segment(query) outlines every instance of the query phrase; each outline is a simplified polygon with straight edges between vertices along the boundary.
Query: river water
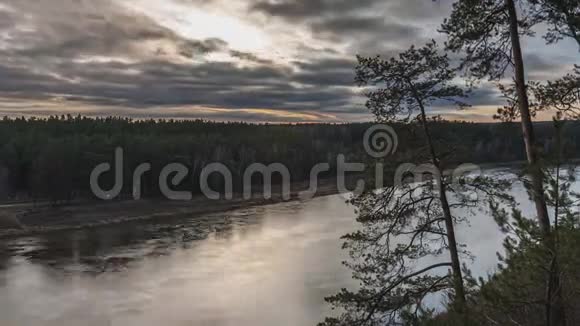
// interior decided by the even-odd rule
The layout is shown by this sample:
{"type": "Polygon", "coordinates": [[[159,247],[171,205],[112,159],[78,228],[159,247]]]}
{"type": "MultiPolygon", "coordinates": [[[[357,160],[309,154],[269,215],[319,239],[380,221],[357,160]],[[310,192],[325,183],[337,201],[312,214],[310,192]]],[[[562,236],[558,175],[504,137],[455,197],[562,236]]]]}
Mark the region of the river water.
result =
{"type": "MultiPolygon", "coordinates": [[[[193,326],[299,326],[314,325],[331,312],[323,299],[341,288],[355,286],[347,269],[340,264],[346,254],[340,250],[340,236],[356,228],[354,209],[346,204],[342,195],[315,198],[306,202],[291,202],[185,219],[168,219],[119,225],[89,230],[69,231],[9,240],[0,243],[0,326],[76,326],[80,325],[149,326],[193,326]]],[[[478,276],[492,273],[496,265],[496,252],[501,250],[502,235],[490,217],[478,213],[470,218],[470,226],[459,227],[458,239],[466,243],[476,259],[467,262],[478,276]]]]}

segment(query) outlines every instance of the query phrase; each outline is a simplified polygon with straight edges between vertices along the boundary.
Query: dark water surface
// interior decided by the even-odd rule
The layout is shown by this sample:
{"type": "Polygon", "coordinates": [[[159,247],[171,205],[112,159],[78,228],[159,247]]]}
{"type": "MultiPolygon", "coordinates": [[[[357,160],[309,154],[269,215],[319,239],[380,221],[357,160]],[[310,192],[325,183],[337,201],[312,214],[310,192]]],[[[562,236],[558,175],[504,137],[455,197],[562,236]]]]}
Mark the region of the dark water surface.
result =
{"type": "Polygon", "coordinates": [[[166,220],[119,225],[91,230],[69,231],[11,240],[0,244],[0,326],[10,326],[151,325],[253,325],[313,325],[329,312],[322,298],[351,283],[349,272],[339,263],[344,256],[340,249],[339,236],[355,228],[353,208],[345,205],[342,196],[320,197],[305,203],[293,202],[186,219],[166,220]]]}
{"type": "MultiPolygon", "coordinates": [[[[341,195],[316,198],[307,202],[292,202],[185,219],[168,219],[111,226],[90,230],[60,232],[0,242],[0,326],[78,326],[82,325],[155,326],[205,325],[210,326],[299,326],[314,325],[331,312],[323,299],[343,287],[354,287],[349,271],[340,264],[346,254],[340,250],[340,236],[356,228],[354,212],[341,195]]],[[[459,240],[467,244],[475,260],[464,260],[478,276],[494,272],[497,251],[501,249],[502,236],[493,220],[480,212],[469,217],[469,226],[460,226],[457,233],[459,240]]],[[[522,187],[516,191],[521,200],[526,201],[522,187]]]]}

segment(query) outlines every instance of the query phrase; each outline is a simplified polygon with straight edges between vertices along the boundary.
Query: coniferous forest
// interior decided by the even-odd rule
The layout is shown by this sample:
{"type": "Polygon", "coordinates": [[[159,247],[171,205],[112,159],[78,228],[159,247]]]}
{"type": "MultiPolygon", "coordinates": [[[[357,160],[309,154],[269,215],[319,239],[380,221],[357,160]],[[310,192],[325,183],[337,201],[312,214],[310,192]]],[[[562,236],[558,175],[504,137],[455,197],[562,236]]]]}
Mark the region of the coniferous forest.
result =
{"type": "MultiPolygon", "coordinates": [[[[90,118],[78,116],[56,116],[48,118],[4,118],[0,124],[0,199],[5,201],[16,200],[48,200],[62,202],[93,197],[88,184],[92,168],[103,162],[112,162],[116,147],[124,148],[124,164],[127,172],[133,171],[140,163],[152,163],[152,172],[144,175],[143,197],[159,197],[158,180],[159,170],[168,163],[179,162],[188,167],[190,174],[180,187],[199,195],[199,173],[208,163],[219,162],[225,164],[232,172],[235,190],[241,192],[243,172],[251,163],[283,163],[289,170],[293,182],[307,181],[312,167],[318,163],[330,163],[331,169],[320,177],[335,176],[337,154],[345,154],[348,162],[367,162],[370,158],[363,148],[363,134],[374,123],[279,125],[271,124],[223,123],[205,121],[153,120],[133,120],[126,118],[90,118]]],[[[483,164],[511,163],[525,159],[525,150],[519,125],[515,123],[486,123],[452,122],[436,119],[433,123],[433,138],[448,162],[483,164]]],[[[417,161],[417,153],[427,153],[421,142],[422,135],[416,124],[393,124],[399,142],[396,153],[387,159],[393,165],[417,161]]],[[[563,131],[569,158],[580,152],[580,122],[569,122],[563,131]]],[[[536,123],[536,129],[545,152],[553,151],[555,144],[555,134],[552,122],[536,123]]],[[[131,173],[125,173],[126,183],[122,193],[129,195],[131,191],[131,173]]],[[[222,179],[209,177],[214,189],[222,188],[222,179]]]]}

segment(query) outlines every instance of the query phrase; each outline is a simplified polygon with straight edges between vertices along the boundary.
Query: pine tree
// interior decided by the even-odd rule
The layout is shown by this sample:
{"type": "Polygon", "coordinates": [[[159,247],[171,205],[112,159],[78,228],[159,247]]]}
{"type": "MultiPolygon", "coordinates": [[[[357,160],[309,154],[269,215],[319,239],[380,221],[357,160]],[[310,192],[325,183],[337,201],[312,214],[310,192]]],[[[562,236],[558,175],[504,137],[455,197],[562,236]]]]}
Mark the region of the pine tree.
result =
{"type": "MultiPolygon", "coordinates": [[[[531,1],[503,0],[462,0],[455,3],[450,18],[443,23],[441,31],[448,35],[447,49],[457,52],[462,51],[466,54],[462,64],[469,76],[481,79],[485,77],[495,80],[502,78],[509,71],[513,71],[515,97],[521,122],[528,163],[527,169],[531,182],[530,193],[536,208],[536,216],[543,235],[543,243],[549,251],[555,252],[555,242],[552,233],[544,190],[544,173],[532,120],[533,112],[530,106],[528,87],[526,83],[522,50],[520,40],[522,36],[533,35],[532,27],[542,21],[537,14],[537,2],[531,1]]],[[[546,295],[554,300],[548,309],[546,318],[548,325],[565,325],[565,319],[560,292],[558,264],[556,263],[547,283],[554,284],[546,289],[553,292],[546,295]]]]}
{"type": "Polygon", "coordinates": [[[537,21],[547,23],[549,30],[544,36],[548,43],[554,43],[566,38],[572,38],[580,45],[580,0],[530,0],[529,2],[532,9],[532,17],[537,21]]]}
{"type": "MultiPolygon", "coordinates": [[[[394,185],[377,192],[369,191],[351,201],[358,210],[358,221],[362,226],[361,230],[345,236],[344,248],[349,250],[351,260],[345,264],[353,270],[353,277],[360,282],[360,289],[355,292],[344,289],[338,294],[326,299],[332,306],[343,311],[338,317],[328,318],[320,325],[389,325],[404,322],[414,324],[432,313],[424,303],[425,298],[435,293],[449,294],[451,303],[450,309],[465,317],[467,291],[465,285],[460,256],[468,253],[455,239],[455,226],[466,218],[453,213],[453,208],[477,207],[478,199],[464,194],[461,189],[467,187],[473,189],[479,186],[483,189],[487,181],[482,179],[472,183],[452,183],[448,175],[444,174],[445,164],[436,147],[430,129],[433,120],[428,117],[428,113],[434,103],[449,102],[453,105],[464,106],[461,99],[464,95],[463,90],[452,84],[455,74],[446,55],[440,54],[434,41],[420,48],[412,47],[395,58],[385,59],[378,57],[358,57],[357,80],[361,85],[369,87],[367,106],[381,123],[411,123],[419,126],[423,133],[423,139],[433,171],[430,181],[411,184],[394,185]],[[421,265],[434,259],[440,262],[425,266],[421,265]],[[454,193],[453,202],[449,200],[449,193],[454,193]]],[[[482,194],[493,196],[492,192],[501,192],[506,186],[488,187],[482,194]]]]}
{"type": "MultiPolygon", "coordinates": [[[[546,325],[542,321],[541,316],[549,313],[555,298],[548,297],[556,291],[544,291],[545,287],[561,286],[561,295],[566,298],[563,302],[569,305],[575,298],[578,288],[577,270],[579,263],[577,257],[579,235],[579,222],[573,208],[578,205],[578,195],[572,191],[572,185],[576,180],[576,168],[566,162],[564,140],[561,134],[565,123],[559,115],[554,118],[555,144],[549,156],[551,169],[547,170],[546,177],[547,188],[546,197],[548,207],[553,210],[554,222],[554,251],[543,245],[543,235],[539,224],[533,219],[524,216],[515,201],[511,201],[510,205],[493,205],[493,215],[506,236],[504,243],[504,254],[499,255],[500,261],[498,272],[486,281],[481,280],[481,288],[478,295],[478,312],[488,320],[500,325],[546,325]],[[550,282],[554,279],[545,276],[553,273],[557,269],[560,273],[560,286],[550,282]]],[[[572,308],[566,317],[569,324],[576,324],[580,321],[572,308]]]]}

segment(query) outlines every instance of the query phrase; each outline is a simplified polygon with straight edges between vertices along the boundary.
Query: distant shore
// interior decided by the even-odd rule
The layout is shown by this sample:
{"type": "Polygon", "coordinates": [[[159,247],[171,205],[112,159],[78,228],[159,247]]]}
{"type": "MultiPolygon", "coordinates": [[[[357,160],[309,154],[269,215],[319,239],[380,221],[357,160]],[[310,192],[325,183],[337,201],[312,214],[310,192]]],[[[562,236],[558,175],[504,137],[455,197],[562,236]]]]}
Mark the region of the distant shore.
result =
{"type": "MultiPolygon", "coordinates": [[[[86,200],[72,203],[67,205],[54,207],[48,203],[38,204],[23,202],[0,204],[0,238],[37,234],[63,230],[80,229],[111,225],[135,221],[184,216],[193,216],[228,211],[242,208],[272,204],[288,201],[296,201],[301,200],[300,193],[309,188],[309,183],[305,181],[292,183],[290,200],[283,200],[280,187],[272,186],[272,198],[266,200],[261,192],[257,192],[249,199],[245,199],[239,194],[235,194],[233,199],[212,200],[202,196],[195,197],[190,201],[174,201],[158,199],[101,201],[95,200],[86,200]]],[[[333,178],[319,180],[317,190],[314,197],[338,194],[337,180],[333,178]]],[[[497,164],[479,164],[482,170],[506,169],[519,168],[526,165],[525,161],[514,161],[497,164]]],[[[355,189],[357,180],[364,176],[351,176],[346,178],[347,189],[355,189]]]]}
{"type": "MultiPolygon", "coordinates": [[[[190,201],[173,201],[157,199],[135,200],[97,201],[85,201],[62,206],[54,207],[48,204],[16,203],[0,205],[0,238],[20,236],[65,230],[89,228],[135,221],[161,218],[198,215],[228,211],[248,207],[284,202],[279,187],[272,187],[272,196],[269,200],[264,198],[262,193],[255,193],[251,199],[245,199],[239,194],[235,194],[233,199],[212,200],[202,196],[195,197],[190,201]]],[[[319,181],[315,197],[337,194],[339,192],[336,183],[336,179],[325,179],[319,181]]],[[[302,200],[299,193],[309,188],[307,182],[292,183],[290,201],[302,200]]],[[[352,177],[347,179],[347,185],[352,188],[358,178],[352,177]]]]}

